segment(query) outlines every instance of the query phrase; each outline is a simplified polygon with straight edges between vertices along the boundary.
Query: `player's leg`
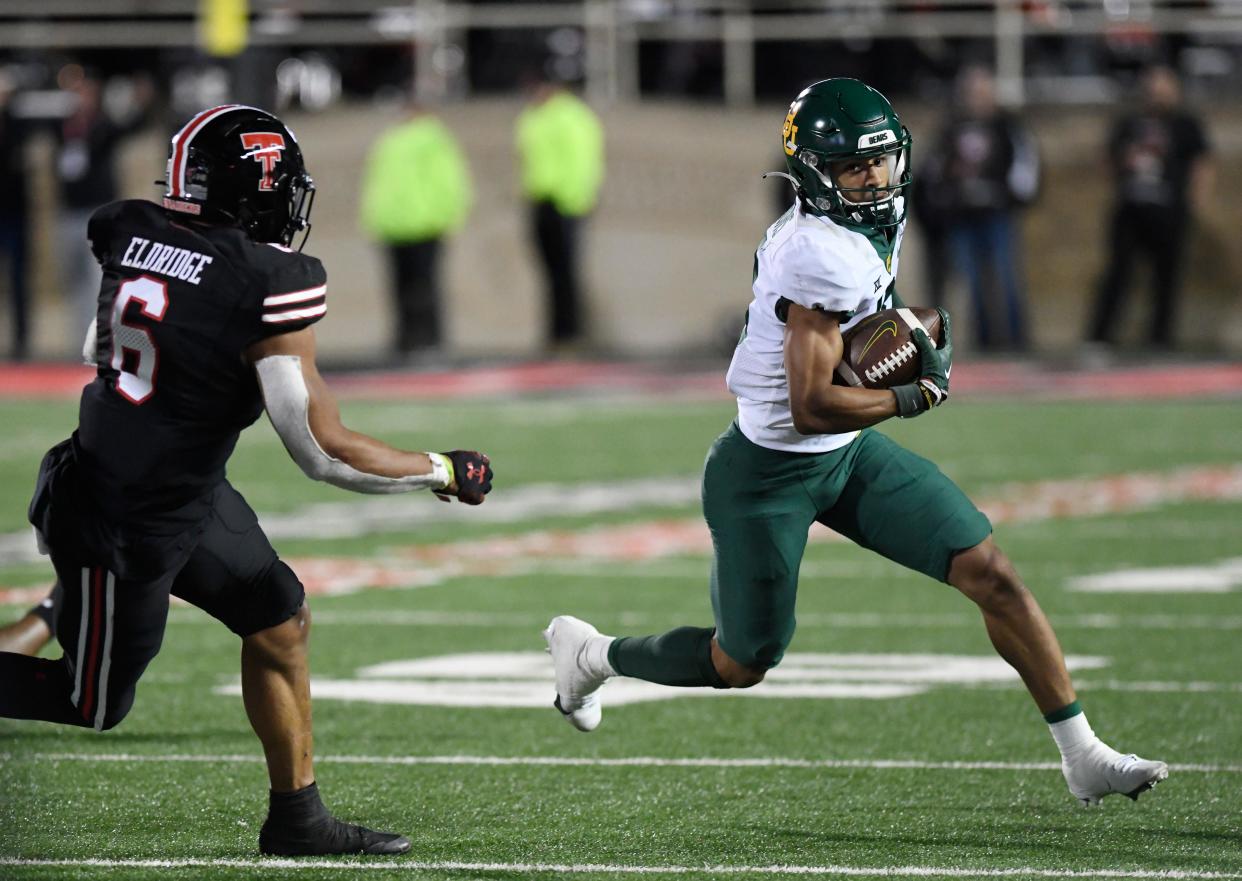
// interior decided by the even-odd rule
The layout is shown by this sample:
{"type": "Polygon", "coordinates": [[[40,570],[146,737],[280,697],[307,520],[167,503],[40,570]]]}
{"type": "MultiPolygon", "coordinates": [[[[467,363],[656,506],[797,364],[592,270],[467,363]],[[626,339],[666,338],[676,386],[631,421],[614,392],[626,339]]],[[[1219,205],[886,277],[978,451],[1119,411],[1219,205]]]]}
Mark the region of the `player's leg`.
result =
{"type": "Polygon", "coordinates": [[[953,556],[946,580],[974,602],[981,611],[989,637],[998,654],[1018,672],[1041,713],[1051,713],[1072,703],[1076,697],[1059,643],[1046,617],[1032,594],[1022,582],[1012,564],[989,536],[980,543],[953,556]]]}
{"type": "Polygon", "coordinates": [[[815,507],[804,483],[824,457],[778,452],[755,446],[733,425],[716,441],[706,460],[703,485],[703,503],[715,550],[710,586],[716,627],[680,627],[658,635],[613,638],[599,635],[593,627],[568,616],[554,619],[545,633],[557,672],[557,706],[577,728],[590,731],[600,720],[596,691],[609,676],[621,675],[672,686],[729,688],[751,686],[762,680],[767,670],[778,664],[793,634],[797,572],[815,507]]]}
{"type": "Polygon", "coordinates": [[[160,648],[167,614],[168,590],[173,575],[167,574],[146,582],[120,578],[103,565],[86,565],[62,557],[54,548],[53,559],[61,583],[66,585],[57,618],[57,637],[64,651],[62,658],[51,660],[0,652],[0,716],[41,720],[105,730],[117,726],[133,705],[138,680],[160,648]]]}
{"type": "Polygon", "coordinates": [[[29,513],[42,546],[47,545],[62,593],[54,605],[56,635],[64,654],[56,661],[9,653],[0,653],[0,716],[41,720],[105,730],[118,724],[132,706],[137,682],[160,648],[167,614],[168,591],[179,561],[168,561],[169,568],[160,572],[158,548],[144,546],[138,549],[148,559],[145,569],[152,573],[141,581],[117,576],[119,566],[94,521],[84,517],[73,489],[73,463],[70,440],[49,449],[41,463],[29,513]]]}
{"type": "Polygon", "coordinates": [[[989,521],[933,463],[906,450],[883,435],[867,430],[856,443],[859,449],[854,472],[837,508],[820,518],[827,526],[903,565],[953,585],[980,607],[990,639],[999,654],[1018,672],[1048,724],[1062,754],[1066,778],[1074,795],[1089,804],[1114,791],[1135,796],[1168,774],[1164,763],[1121,756],[1096,739],[1079,706],[1058,640],[1041,608],[1010,562],[991,538],[989,521]]]}
{"type": "Polygon", "coordinates": [[[1087,805],[1097,804],[1106,794],[1121,793],[1134,798],[1167,777],[1167,764],[1117,752],[1097,738],[1078,702],[1057,637],[1033,595],[1024,585],[1011,563],[990,537],[978,545],[954,555],[947,580],[980,606],[990,639],[1000,655],[1018,671],[1044,717],[1061,752],[1063,773],[1073,795],[1087,805]]]}
{"type": "Polygon", "coordinates": [[[9,625],[0,628],[0,652],[8,652],[35,657],[54,635],[57,603],[62,592],[59,582],[56,582],[49,594],[32,608],[21,618],[9,625]]]}
{"type": "Polygon", "coordinates": [[[263,745],[271,786],[268,815],[260,834],[260,848],[263,853],[286,855],[342,854],[398,854],[410,849],[407,838],[341,822],[330,814],[320,798],[314,774],[308,653],[310,619],[301,583],[287,565],[280,561],[258,524],[255,514],[233,488],[225,483],[216,490],[211,517],[194,552],[173,586],[173,593],[210,613],[243,639],[241,654],[243,701],[252,726],[263,745]]]}

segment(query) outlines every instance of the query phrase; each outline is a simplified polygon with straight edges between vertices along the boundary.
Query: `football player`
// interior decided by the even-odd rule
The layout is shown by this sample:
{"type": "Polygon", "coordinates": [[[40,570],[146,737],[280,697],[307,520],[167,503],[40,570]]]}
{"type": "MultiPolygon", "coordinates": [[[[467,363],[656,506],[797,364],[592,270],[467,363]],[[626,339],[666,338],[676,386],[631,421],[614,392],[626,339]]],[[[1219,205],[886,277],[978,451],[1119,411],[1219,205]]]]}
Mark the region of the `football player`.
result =
{"type": "Polygon", "coordinates": [[[241,432],[265,411],[289,453],[308,476],[360,493],[396,493],[424,489],[477,506],[492,488],[489,458],[475,451],[405,452],[342,426],[336,402],[316,370],[314,326],[327,312],[326,274],[319,261],[290,246],[308,231],[314,188],[293,133],[274,116],[256,108],[227,104],[196,114],[171,140],[164,202],[120,201],[95,212],[87,233],[103,272],[93,350],[98,375],[82,392],[78,429],[44,456],[29,514],[63,585],[55,631],[65,654],[57,661],[0,653],[0,716],[43,720],[104,730],[117,726],[131,708],[139,678],[160,647],[171,593],[210,613],[240,637],[243,703],[263,747],[272,791],[258,846],[264,854],[400,854],[411,847],[407,838],[338,821],[321,802],[314,777],[307,649],[311,621],[302,584],[272,548],[249,505],[225,478],[225,467],[241,432]]]}
{"type": "Polygon", "coordinates": [[[1032,594],[992,538],[990,522],[933,463],[906,450],[871,427],[893,417],[913,418],[942,405],[948,396],[952,346],[949,316],[942,313],[944,340],[938,348],[920,328],[914,332],[922,370],[916,382],[886,390],[833,385],[832,378],[843,353],[842,333],[875,311],[900,304],[894,289],[911,179],[909,134],[884,96],[857,80],[840,78],[816,82],[796,97],[784,121],[782,143],[796,202],[768,230],[755,256],[752,303],[726,379],[738,402],[737,420],[714,442],[705,464],[701,500],[716,552],[710,582],[715,627],[682,627],[660,635],[612,638],[573,616],[555,617],[544,632],[555,666],[558,710],[578,729],[590,732],[602,719],[598,689],[610,676],[628,676],[668,685],[726,688],[752,687],[779,663],[793,635],[798,570],[811,524],[817,521],[870,550],[957,588],[979,606],[994,648],[1021,676],[1062,754],[1063,774],[1074,797],[1089,805],[1116,791],[1134,798],[1168,775],[1165,763],[1118,753],[1097,738],[1079,704],[1055,635],[1032,594]]]}

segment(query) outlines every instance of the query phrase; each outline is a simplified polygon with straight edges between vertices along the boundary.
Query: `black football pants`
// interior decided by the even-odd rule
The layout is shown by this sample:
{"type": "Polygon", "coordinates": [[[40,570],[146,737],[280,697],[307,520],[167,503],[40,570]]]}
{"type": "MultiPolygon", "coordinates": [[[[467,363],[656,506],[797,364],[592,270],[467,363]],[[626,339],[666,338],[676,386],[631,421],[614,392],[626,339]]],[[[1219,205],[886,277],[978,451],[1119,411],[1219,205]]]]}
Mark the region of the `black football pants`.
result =
{"type": "Polygon", "coordinates": [[[120,722],[132,707],[139,679],[160,648],[167,618],[170,593],[197,606],[243,637],[284,622],[295,614],[305,598],[302,585],[286,564],[279,560],[246,502],[226,481],[216,488],[212,512],[191,553],[164,572],[147,579],[126,578],[82,559],[87,554],[53,547],[53,560],[63,591],[55,633],[65,655],[54,661],[0,652],[0,717],[34,719],[106,730],[120,722]]]}

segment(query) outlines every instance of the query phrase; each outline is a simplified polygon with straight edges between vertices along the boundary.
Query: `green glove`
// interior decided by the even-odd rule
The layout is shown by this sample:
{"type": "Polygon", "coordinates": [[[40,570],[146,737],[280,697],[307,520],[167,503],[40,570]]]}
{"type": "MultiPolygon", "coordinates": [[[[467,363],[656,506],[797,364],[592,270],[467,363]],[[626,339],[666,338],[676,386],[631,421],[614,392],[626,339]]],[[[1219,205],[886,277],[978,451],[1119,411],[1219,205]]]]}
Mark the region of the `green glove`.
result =
{"type": "Polygon", "coordinates": [[[920,378],[913,383],[892,388],[897,401],[898,416],[909,419],[943,403],[948,398],[953,346],[952,342],[950,317],[944,309],[937,308],[941,318],[943,341],[939,347],[935,346],[926,332],[921,327],[914,330],[912,337],[920,357],[920,378]]]}

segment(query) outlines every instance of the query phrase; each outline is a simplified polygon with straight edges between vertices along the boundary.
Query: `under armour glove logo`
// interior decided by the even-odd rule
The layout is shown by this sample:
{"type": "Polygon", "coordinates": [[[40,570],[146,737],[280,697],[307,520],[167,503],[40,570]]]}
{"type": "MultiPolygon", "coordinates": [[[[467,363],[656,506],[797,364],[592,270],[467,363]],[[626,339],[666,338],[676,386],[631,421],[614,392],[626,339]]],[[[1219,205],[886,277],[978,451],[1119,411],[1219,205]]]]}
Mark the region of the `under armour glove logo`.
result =
{"type": "Polygon", "coordinates": [[[443,454],[452,464],[454,490],[448,490],[449,494],[457,496],[459,500],[466,504],[475,505],[481,504],[492,487],[493,472],[489,459],[485,454],[475,451],[454,450],[443,454]]]}

